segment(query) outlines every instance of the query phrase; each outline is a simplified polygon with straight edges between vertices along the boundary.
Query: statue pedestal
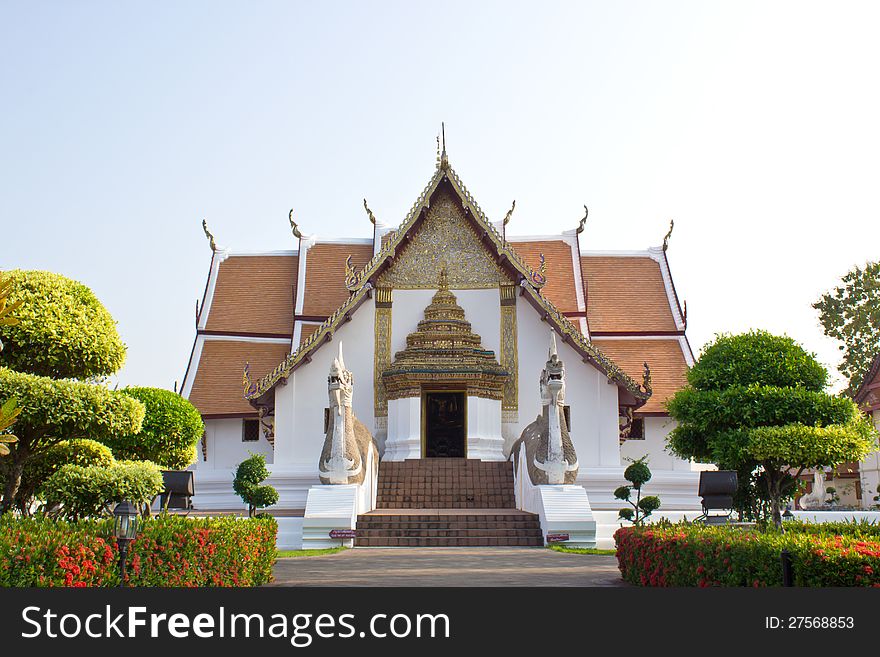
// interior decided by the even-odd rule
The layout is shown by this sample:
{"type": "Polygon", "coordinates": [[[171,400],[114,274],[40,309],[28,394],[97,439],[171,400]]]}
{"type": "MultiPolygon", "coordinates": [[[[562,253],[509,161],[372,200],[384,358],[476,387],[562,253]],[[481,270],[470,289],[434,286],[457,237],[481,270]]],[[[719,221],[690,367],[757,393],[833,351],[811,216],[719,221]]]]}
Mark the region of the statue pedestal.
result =
{"type": "Polygon", "coordinates": [[[309,488],[303,522],[302,535],[302,549],[317,549],[344,546],[353,547],[353,539],[331,539],[329,533],[333,530],[352,530],[356,527],[358,508],[358,496],[360,485],[354,484],[344,484],[340,485],[316,485],[309,488]]]}

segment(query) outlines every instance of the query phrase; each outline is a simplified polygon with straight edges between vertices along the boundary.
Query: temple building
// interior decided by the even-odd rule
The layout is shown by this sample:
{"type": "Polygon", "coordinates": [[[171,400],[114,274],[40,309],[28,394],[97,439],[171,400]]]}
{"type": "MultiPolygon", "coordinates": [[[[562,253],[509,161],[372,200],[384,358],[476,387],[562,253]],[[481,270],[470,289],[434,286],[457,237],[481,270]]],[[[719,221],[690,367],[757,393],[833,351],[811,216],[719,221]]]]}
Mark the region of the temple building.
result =
{"type": "Polygon", "coordinates": [[[195,469],[196,509],[241,509],[231,486],[233,468],[251,453],[264,453],[281,500],[272,511],[286,520],[284,544],[319,546],[333,528],[357,531],[356,545],[542,545],[550,533],[578,544],[607,544],[622,502],[613,498],[628,459],[647,455],[654,475],[646,490],[660,496],[667,516],[698,515],[696,467],[665,452],[665,437],[673,427],[664,401],[684,384],[693,356],[685,334],[687,318],[672,281],[664,238],[662,246],[630,251],[595,251],[584,243],[584,223],[562,234],[515,237],[506,233],[513,209],[500,221],[489,220],[449,163],[444,147],[431,179],[399,227],[378,222],[364,202],[373,235],[363,238],[323,238],[302,233],[291,212],[292,248],[246,254],[217,247],[207,228],[213,253],[182,392],[201,412],[207,427],[195,469]],[[423,522],[423,534],[397,531],[394,522],[423,522]]]}

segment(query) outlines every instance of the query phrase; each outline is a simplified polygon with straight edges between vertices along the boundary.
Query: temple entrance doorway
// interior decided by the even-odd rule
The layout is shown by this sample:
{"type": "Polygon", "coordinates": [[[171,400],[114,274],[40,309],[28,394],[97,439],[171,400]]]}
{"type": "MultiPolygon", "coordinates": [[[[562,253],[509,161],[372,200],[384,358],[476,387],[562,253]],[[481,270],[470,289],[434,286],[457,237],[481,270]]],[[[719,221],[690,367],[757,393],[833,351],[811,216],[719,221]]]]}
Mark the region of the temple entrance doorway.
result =
{"type": "Polygon", "coordinates": [[[424,457],[429,458],[443,457],[450,458],[466,458],[466,400],[464,392],[445,392],[424,392],[423,412],[424,424],[424,457]]]}

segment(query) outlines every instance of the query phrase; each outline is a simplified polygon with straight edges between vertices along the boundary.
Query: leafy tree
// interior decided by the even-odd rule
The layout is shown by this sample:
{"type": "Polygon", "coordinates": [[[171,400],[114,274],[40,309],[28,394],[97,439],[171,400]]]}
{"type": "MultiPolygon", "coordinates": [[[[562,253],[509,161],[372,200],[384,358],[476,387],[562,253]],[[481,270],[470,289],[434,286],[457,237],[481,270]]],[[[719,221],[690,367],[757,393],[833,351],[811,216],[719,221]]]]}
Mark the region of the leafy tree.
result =
{"type": "Polygon", "coordinates": [[[615,498],[628,502],[632,507],[620,509],[618,517],[634,523],[638,526],[642,525],[645,519],[661,506],[660,498],[656,496],[641,497],[641,487],[651,479],[652,474],[647,464],[647,455],[637,459],[630,459],[631,463],[624,471],[624,477],[631,485],[618,487],[614,492],[615,498]],[[636,490],[636,501],[632,500],[632,490],[636,490]]]}
{"type": "Polygon", "coordinates": [[[106,466],[82,466],[71,464],[65,465],[47,479],[41,492],[52,515],[72,520],[111,514],[115,504],[127,500],[138,506],[147,505],[165,487],[159,466],[147,461],[119,461],[106,466]]]}
{"type": "Polygon", "coordinates": [[[141,431],[136,434],[111,436],[101,441],[111,448],[116,459],[149,460],[169,469],[184,469],[195,461],[197,444],[204,432],[204,426],[200,413],[190,402],[174,392],[158,388],[140,387],[129,387],[121,391],[144,404],[146,412],[141,431]]]}
{"type": "Polygon", "coordinates": [[[88,287],[66,277],[51,272],[14,270],[7,273],[6,284],[11,286],[9,297],[16,309],[15,324],[0,324],[0,336],[5,346],[0,355],[0,365],[17,371],[55,378],[97,379],[111,375],[123,365],[125,357],[125,346],[121,340],[112,317],[88,287]]]}
{"type": "Polygon", "coordinates": [[[10,398],[0,406],[0,456],[7,456],[10,452],[8,445],[17,442],[17,436],[7,432],[15,422],[21,411],[17,406],[17,402],[14,398],[10,398]]]}
{"type": "Polygon", "coordinates": [[[844,276],[840,285],[822,295],[812,307],[819,311],[821,325],[826,335],[839,341],[843,359],[839,369],[848,378],[850,392],[854,392],[859,386],[862,378],[869,368],[880,344],[880,262],[869,262],[863,268],[856,267],[844,276]]]}
{"type": "Polygon", "coordinates": [[[759,512],[765,499],[774,523],[781,527],[781,503],[794,492],[797,477],[807,468],[824,467],[861,459],[876,448],[876,432],[851,400],[822,392],[828,375],[815,358],[789,337],[774,336],[762,330],[738,335],[721,335],[704,349],[699,359],[688,373],[688,386],[678,391],[667,403],[667,410],[679,424],[668,436],[668,447],[677,456],[718,464],[719,468],[738,470],[741,487],[736,499],[740,512],[759,512]]]}
{"type": "Polygon", "coordinates": [[[113,436],[138,434],[145,414],[143,405],[131,397],[92,382],[115,372],[124,363],[125,347],[117,332],[113,319],[88,288],[65,277],[47,272],[11,271],[0,280],[0,338],[5,343],[0,355],[0,399],[15,398],[21,409],[15,428],[18,440],[9,447],[9,455],[0,461],[0,477],[3,481],[0,513],[9,511],[15,502],[23,471],[27,463],[61,441],[76,438],[108,439],[113,436]],[[9,309],[15,309],[15,317],[8,316],[9,309]]]}
{"type": "Polygon", "coordinates": [[[33,458],[29,459],[25,465],[15,500],[16,505],[23,514],[27,513],[37,493],[43,486],[48,478],[64,466],[69,464],[81,466],[99,466],[106,467],[112,465],[115,459],[109,447],[93,440],[85,439],[70,439],[53,445],[33,458]]]}
{"type": "Polygon", "coordinates": [[[267,507],[277,503],[279,496],[275,488],[265,485],[260,485],[269,475],[263,454],[254,454],[239,464],[234,475],[233,486],[234,491],[248,506],[249,516],[253,517],[257,509],[267,507]]]}

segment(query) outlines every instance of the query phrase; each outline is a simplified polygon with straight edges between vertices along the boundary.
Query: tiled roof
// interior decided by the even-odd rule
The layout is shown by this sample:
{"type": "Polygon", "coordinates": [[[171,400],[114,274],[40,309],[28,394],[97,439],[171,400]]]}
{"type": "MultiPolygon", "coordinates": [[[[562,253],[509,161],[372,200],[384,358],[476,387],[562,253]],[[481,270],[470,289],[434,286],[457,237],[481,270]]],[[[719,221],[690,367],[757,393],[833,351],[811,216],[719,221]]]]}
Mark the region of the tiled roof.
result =
{"type": "Polygon", "coordinates": [[[302,315],[325,317],[331,314],[347,301],[350,295],[345,286],[346,259],[351,255],[353,268],[360,272],[373,255],[372,244],[319,243],[313,245],[306,253],[306,275],[302,315]]]}
{"type": "Polygon", "coordinates": [[[880,409],[880,353],[874,359],[868,369],[858,389],[853,396],[854,401],[862,408],[867,411],[872,411],[880,409]]]}
{"type": "Polygon", "coordinates": [[[590,255],[581,257],[583,275],[585,280],[588,321],[591,333],[612,332],[664,332],[677,330],[666,292],[659,263],[648,256],[642,257],[605,255],[597,256],[590,255]]]}
{"type": "Polygon", "coordinates": [[[654,339],[602,339],[596,338],[592,342],[634,379],[641,380],[643,371],[643,363],[647,362],[650,368],[652,378],[653,394],[646,404],[637,410],[637,414],[666,413],[665,401],[686,384],[687,365],[679,342],[677,338],[654,339]]]}
{"type": "Polygon", "coordinates": [[[256,410],[244,399],[242,382],[243,370],[246,362],[250,362],[252,376],[259,377],[264,376],[280,361],[284,359],[290,350],[288,345],[264,342],[221,340],[205,340],[189,399],[203,415],[232,414],[253,414],[256,410]]]}
{"type": "Polygon", "coordinates": [[[563,240],[547,240],[519,241],[512,237],[509,242],[532,269],[537,270],[540,266],[540,253],[545,256],[547,282],[541,292],[563,313],[578,311],[578,307],[571,247],[563,240]]]}
{"type": "Polygon", "coordinates": [[[205,328],[210,331],[241,332],[287,335],[292,335],[294,310],[293,298],[297,283],[298,256],[294,255],[233,256],[221,262],[205,328]]]}

